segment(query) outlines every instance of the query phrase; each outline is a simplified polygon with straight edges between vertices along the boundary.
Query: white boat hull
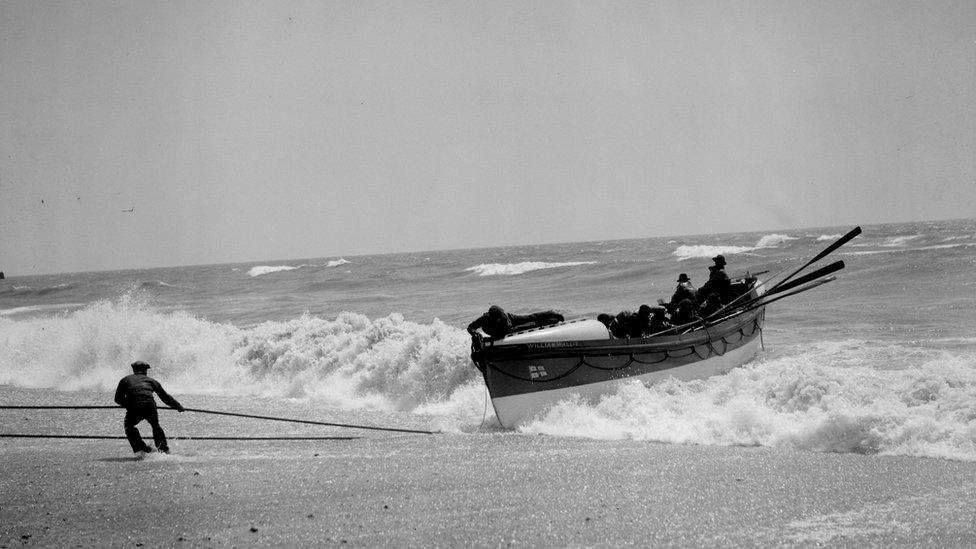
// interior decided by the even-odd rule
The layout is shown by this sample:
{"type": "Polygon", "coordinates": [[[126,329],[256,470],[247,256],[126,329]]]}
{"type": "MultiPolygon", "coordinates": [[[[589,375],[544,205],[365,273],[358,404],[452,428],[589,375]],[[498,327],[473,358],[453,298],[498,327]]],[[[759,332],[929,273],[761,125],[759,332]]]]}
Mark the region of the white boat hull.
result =
{"type": "Polygon", "coordinates": [[[686,381],[703,379],[722,374],[751,360],[757,352],[760,344],[759,338],[754,338],[743,346],[733,349],[722,355],[713,356],[681,366],[634,376],[557,389],[491,398],[499,422],[506,428],[515,428],[543,415],[546,411],[559,402],[577,395],[587,401],[596,403],[603,395],[614,393],[621,384],[637,380],[648,385],[670,378],[686,381]]]}

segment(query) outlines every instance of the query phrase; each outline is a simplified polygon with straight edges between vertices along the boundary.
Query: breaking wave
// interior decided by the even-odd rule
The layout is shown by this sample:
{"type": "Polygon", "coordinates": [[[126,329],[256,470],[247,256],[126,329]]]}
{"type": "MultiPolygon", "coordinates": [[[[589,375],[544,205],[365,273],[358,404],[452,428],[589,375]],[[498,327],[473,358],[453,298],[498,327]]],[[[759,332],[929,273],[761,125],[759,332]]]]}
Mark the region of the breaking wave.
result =
{"type": "Polygon", "coordinates": [[[882,246],[891,247],[900,247],[905,245],[909,242],[916,240],[923,237],[925,235],[919,234],[911,235],[887,238],[882,246]]]}
{"type": "Polygon", "coordinates": [[[774,248],[787,241],[796,240],[796,238],[787,235],[775,234],[770,234],[760,238],[754,246],[714,245],[680,245],[673,253],[680,261],[699,258],[710,258],[720,254],[727,255],[745,253],[765,248],[774,248]]]}
{"type": "Polygon", "coordinates": [[[153,371],[173,394],[246,395],[311,399],[334,408],[416,412],[433,410],[449,416],[472,406],[480,419],[483,398],[470,403],[465,395],[481,387],[474,382],[481,378],[469,360],[470,340],[465,332],[436,320],[426,325],[406,321],[398,313],[374,320],[357,313],[342,313],[332,320],[306,315],[283,322],[267,322],[249,329],[202,320],[184,312],[159,312],[144,299],[128,294],[114,301],[101,301],[62,316],[17,321],[0,316],[0,383],[27,388],[49,388],[71,391],[113,391],[120,377],[128,373],[128,364],[137,359],[153,364],[153,371]]]}
{"type": "Polygon", "coordinates": [[[777,234],[771,234],[761,237],[754,248],[766,248],[775,247],[783,243],[798,239],[787,235],[777,234]]]}
{"type": "MultiPolygon", "coordinates": [[[[252,277],[256,277],[279,272],[298,270],[305,267],[313,267],[316,265],[309,265],[303,264],[296,266],[285,265],[269,266],[257,266],[253,267],[248,271],[248,275],[252,277]]],[[[353,263],[343,258],[332,260],[321,266],[328,268],[331,268],[353,263]]]]}
{"type": "Polygon", "coordinates": [[[845,235],[839,233],[837,234],[827,235],[825,234],[820,236],[815,240],[818,242],[831,241],[835,241],[845,235]]]}
{"type": "Polygon", "coordinates": [[[280,265],[278,266],[257,266],[253,267],[248,271],[248,275],[252,277],[256,277],[273,273],[287,271],[297,270],[305,266],[305,265],[296,266],[280,265]]]}
{"type": "Polygon", "coordinates": [[[631,439],[671,443],[786,447],[823,452],[906,455],[976,461],[976,356],[915,348],[879,349],[860,342],[829,345],[792,357],[755,362],[724,375],[701,381],[681,382],[672,379],[650,387],[634,382],[623,385],[619,391],[593,404],[570,399],[555,406],[544,417],[523,428],[523,432],[602,439],[631,439]],[[871,366],[870,361],[907,356],[911,365],[890,370],[871,366]]]}
{"type": "Polygon", "coordinates": [[[589,261],[584,262],[567,262],[557,263],[535,262],[525,262],[510,264],[483,264],[472,267],[466,269],[466,271],[473,272],[479,276],[518,275],[533,271],[540,270],[594,264],[597,262],[589,261]]]}
{"type": "MultiPolygon", "coordinates": [[[[438,321],[414,323],[395,313],[377,319],[346,311],[333,318],[305,315],[246,328],[204,320],[185,312],[162,312],[137,291],[95,303],[53,316],[20,319],[0,314],[0,383],[19,387],[111,393],[134,359],[146,360],[171,393],[290,398],[344,410],[373,410],[431,415],[464,430],[473,430],[482,419],[486,393],[480,375],[468,359],[470,340],[463,330],[438,321]]],[[[852,340],[813,343],[793,348],[782,348],[724,376],[689,382],[669,380],[648,387],[632,381],[598,402],[566,400],[522,428],[521,432],[600,439],[625,439],[685,444],[771,446],[822,452],[903,455],[976,461],[976,361],[970,336],[933,340],[930,345],[852,340]]],[[[488,406],[489,422],[498,428],[488,406]]]]}

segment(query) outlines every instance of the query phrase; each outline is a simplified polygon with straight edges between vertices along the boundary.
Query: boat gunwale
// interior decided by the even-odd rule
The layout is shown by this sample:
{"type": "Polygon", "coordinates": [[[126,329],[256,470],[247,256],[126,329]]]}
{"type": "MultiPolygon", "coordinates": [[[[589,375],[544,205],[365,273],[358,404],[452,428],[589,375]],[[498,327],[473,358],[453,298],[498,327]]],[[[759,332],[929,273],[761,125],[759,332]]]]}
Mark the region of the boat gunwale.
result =
{"type": "Polygon", "coordinates": [[[754,309],[736,312],[716,323],[707,325],[682,334],[607,340],[592,340],[540,342],[495,346],[490,343],[486,344],[479,352],[481,361],[500,361],[547,357],[556,358],[570,356],[586,356],[597,355],[606,356],[642,354],[673,350],[686,347],[705,344],[741,330],[743,326],[757,322],[764,312],[763,306],[754,309]]]}

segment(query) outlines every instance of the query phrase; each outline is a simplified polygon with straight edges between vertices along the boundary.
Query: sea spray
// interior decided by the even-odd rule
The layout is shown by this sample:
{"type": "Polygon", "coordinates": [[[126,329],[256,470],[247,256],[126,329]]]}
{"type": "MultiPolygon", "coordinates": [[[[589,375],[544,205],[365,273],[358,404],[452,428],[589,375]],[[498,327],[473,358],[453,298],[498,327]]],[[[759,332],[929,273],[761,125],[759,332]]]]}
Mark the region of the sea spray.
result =
{"type": "MultiPolygon", "coordinates": [[[[523,432],[608,439],[629,439],[688,444],[754,445],[798,448],[812,451],[927,456],[976,461],[976,357],[943,351],[908,348],[890,351],[891,356],[902,352],[916,358],[913,365],[894,368],[878,368],[873,359],[888,354],[870,350],[857,362],[842,354],[843,360],[832,360],[829,353],[813,352],[766,361],[759,360],[723,375],[700,381],[680,382],[673,379],[648,387],[636,382],[624,383],[618,391],[594,403],[571,399],[558,404],[536,421],[523,427],[523,432]]],[[[848,347],[842,344],[828,347],[835,349],[848,347]]]]}
{"type": "Polygon", "coordinates": [[[231,326],[210,323],[182,312],[158,313],[143,294],[127,292],[114,301],[98,301],[79,310],[57,316],[19,321],[5,321],[0,339],[0,383],[24,387],[45,387],[66,390],[113,390],[121,375],[127,373],[127,365],[136,360],[143,360],[153,365],[153,372],[170,381],[171,386],[203,392],[214,392],[219,387],[241,382],[238,378],[214,375],[234,373],[228,360],[240,339],[240,331],[231,326]]]}
{"type": "Polygon", "coordinates": [[[372,407],[409,411],[428,402],[445,400],[459,387],[471,381],[476,373],[467,356],[470,342],[466,334],[437,320],[425,325],[406,321],[397,313],[377,320],[353,313],[341,313],[334,321],[308,316],[281,323],[266,323],[248,332],[240,352],[240,363],[247,367],[251,379],[265,381],[284,396],[297,397],[311,395],[343,408],[372,407]]]}
{"type": "Polygon", "coordinates": [[[128,292],[114,301],[99,301],[77,311],[54,317],[17,321],[0,318],[0,383],[23,387],[68,390],[113,391],[119,378],[128,373],[128,364],[137,359],[152,363],[152,374],[158,376],[174,394],[249,395],[313,399],[325,405],[346,409],[366,408],[405,411],[441,402],[439,410],[449,416],[453,392],[474,382],[478,375],[468,357],[470,341],[463,331],[436,320],[428,324],[410,323],[397,314],[375,320],[356,313],[342,313],[332,321],[308,315],[284,322],[267,322],[248,330],[206,321],[181,311],[160,312],[146,299],[128,292]]]}

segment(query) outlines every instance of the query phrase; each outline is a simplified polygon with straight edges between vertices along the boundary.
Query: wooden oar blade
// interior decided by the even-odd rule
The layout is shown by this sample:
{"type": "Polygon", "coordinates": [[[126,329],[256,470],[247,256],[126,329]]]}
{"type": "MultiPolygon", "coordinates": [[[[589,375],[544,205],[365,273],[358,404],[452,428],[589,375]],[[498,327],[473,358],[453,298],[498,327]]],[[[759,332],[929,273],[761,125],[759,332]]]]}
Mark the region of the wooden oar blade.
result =
{"type": "Polygon", "coordinates": [[[770,289],[770,293],[776,290],[781,286],[812,264],[828,255],[863,232],[859,225],[846,234],[830,245],[802,266],[780,281],[770,289]]]}
{"type": "Polygon", "coordinates": [[[828,255],[854,238],[862,232],[861,226],[857,226],[825,249],[811,260],[808,264],[811,264],[828,255]]]}
{"type": "Polygon", "coordinates": [[[840,260],[798,278],[794,280],[775,287],[766,294],[771,295],[787,291],[819,278],[830,274],[840,270],[845,267],[844,261],[840,260]]]}
{"type": "Polygon", "coordinates": [[[756,308],[765,306],[778,300],[798,294],[814,288],[837,279],[833,276],[828,276],[821,279],[810,282],[806,285],[795,289],[789,292],[778,294],[774,297],[770,299],[765,299],[766,296],[743,311],[744,312],[750,311],[756,308]]]}

